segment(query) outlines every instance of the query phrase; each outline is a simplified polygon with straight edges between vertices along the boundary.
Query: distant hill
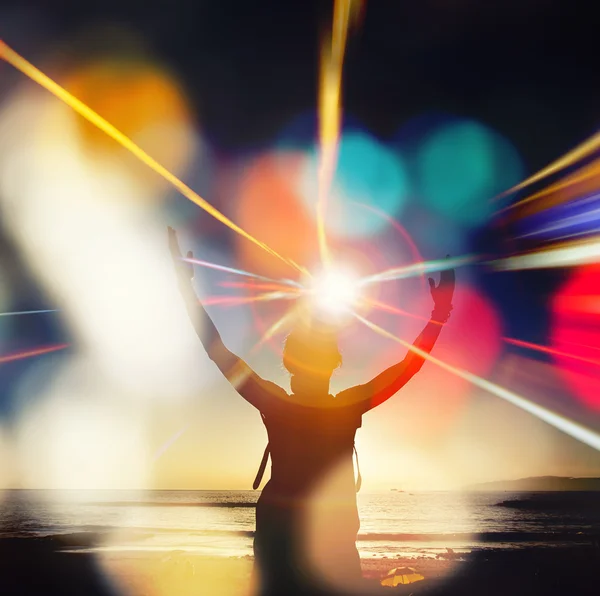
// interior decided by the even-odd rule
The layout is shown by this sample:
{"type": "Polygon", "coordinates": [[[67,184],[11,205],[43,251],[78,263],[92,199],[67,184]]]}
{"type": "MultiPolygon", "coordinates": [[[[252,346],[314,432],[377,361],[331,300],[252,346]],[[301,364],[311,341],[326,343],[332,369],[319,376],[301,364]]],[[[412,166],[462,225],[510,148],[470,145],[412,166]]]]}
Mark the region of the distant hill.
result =
{"type": "Polygon", "coordinates": [[[471,485],[466,487],[467,490],[478,491],[487,491],[532,492],[555,491],[600,491],[600,478],[575,478],[548,476],[532,477],[515,480],[491,482],[471,485]]]}

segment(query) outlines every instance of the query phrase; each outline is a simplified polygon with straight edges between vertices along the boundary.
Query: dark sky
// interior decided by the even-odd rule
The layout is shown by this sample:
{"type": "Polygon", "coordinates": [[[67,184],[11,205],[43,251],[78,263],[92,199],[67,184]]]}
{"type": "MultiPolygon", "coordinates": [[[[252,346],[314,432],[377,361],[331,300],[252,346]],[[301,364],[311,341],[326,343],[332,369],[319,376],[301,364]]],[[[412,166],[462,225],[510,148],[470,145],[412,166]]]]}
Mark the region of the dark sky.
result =
{"type": "MultiPolygon", "coordinates": [[[[350,43],[346,64],[344,98],[346,110],[381,137],[391,136],[404,121],[425,111],[442,110],[477,118],[500,130],[517,145],[530,169],[539,168],[591,133],[598,124],[597,106],[600,93],[594,42],[596,31],[594,20],[579,2],[535,0],[478,1],[470,0],[408,2],[401,0],[378,0],[368,3],[362,28],[350,43]]],[[[96,44],[104,49],[116,40],[85,34],[93,26],[122,24],[139,32],[152,52],[178,73],[196,105],[199,116],[214,144],[228,150],[264,143],[295,114],[315,108],[319,37],[329,22],[332,2],[305,0],[301,2],[212,0],[156,2],[123,0],[52,1],[4,0],[4,23],[0,23],[0,33],[5,40],[22,48],[25,31],[32,59],[58,44],[67,52],[87,51],[96,44]],[[80,43],[72,42],[75,33],[80,43]]]]}
{"type": "MultiPolygon", "coordinates": [[[[600,87],[595,48],[596,22],[581,3],[570,1],[520,0],[487,1],[469,0],[407,2],[402,0],[368,1],[361,30],[350,41],[346,60],[343,96],[346,116],[355,118],[382,139],[389,139],[410,119],[429,112],[447,112],[479,120],[503,134],[518,148],[528,172],[536,171],[594,132],[599,124],[600,87]]],[[[319,40],[331,21],[331,0],[293,2],[272,0],[251,2],[220,0],[154,2],[125,0],[52,1],[4,0],[0,36],[35,62],[50,51],[75,56],[122,45],[117,26],[138,32],[150,52],[178,75],[191,99],[203,129],[213,146],[226,153],[256,149],[268,143],[294,116],[316,108],[319,40]]],[[[499,241],[488,229],[475,240],[480,251],[495,250],[499,241]]],[[[542,295],[552,288],[546,273],[540,273],[542,295]]]]}
{"type": "MultiPolygon", "coordinates": [[[[447,112],[480,120],[509,138],[518,149],[530,174],[595,132],[599,123],[600,79],[597,75],[597,22],[579,2],[535,0],[419,0],[373,0],[367,3],[363,25],[349,43],[345,68],[344,97],[345,111],[382,139],[391,139],[405,122],[425,112],[447,112]]],[[[36,64],[50,51],[72,56],[119,46],[118,25],[138,32],[151,53],[177,74],[193,103],[204,132],[214,147],[223,154],[247,151],[266,145],[293,116],[316,109],[319,39],[330,23],[332,1],[283,1],[182,0],[178,1],[88,0],[3,0],[0,4],[0,37],[36,64]]],[[[556,272],[527,273],[529,302],[516,299],[524,274],[482,276],[482,284],[503,311],[509,333],[530,341],[544,342],[546,296],[562,277],[556,272]]],[[[503,244],[502,235],[488,227],[472,239],[479,252],[492,251],[503,244]]],[[[60,334],[56,329],[23,328],[21,337],[36,338],[34,343],[43,344],[60,334]]],[[[33,286],[23,296],[22,308],[41,307],[33,286]]],[[[0,252],[8,263],[15,258],[8,245],[0,237],[0,252]]],[[[4,81],[15,81],[20,75],[11,72],[4,81]]],[[[11,283],[24,283],[20,272],[11,283]]]]}

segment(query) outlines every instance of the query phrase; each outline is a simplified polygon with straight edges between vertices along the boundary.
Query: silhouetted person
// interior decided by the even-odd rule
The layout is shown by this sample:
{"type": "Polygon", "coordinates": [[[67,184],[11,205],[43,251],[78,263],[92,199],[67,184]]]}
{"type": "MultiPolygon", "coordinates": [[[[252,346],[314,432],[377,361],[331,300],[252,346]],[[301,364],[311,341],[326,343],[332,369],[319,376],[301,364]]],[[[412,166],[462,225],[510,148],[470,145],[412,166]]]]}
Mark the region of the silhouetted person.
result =
{"type": "MultiPolygon", "coordinates": [[[[312,594],[339,591],[347,595],[361,584],[362,574],[356,539],[360,524],[358,515],[353,460],[355,432],[362,425],[362,415],[392,397],[423,366],[424,358],[411,350],[401,362],[384,371],[369,382],[343,391],[335,396],[329,394],[330,375],[342,363],[335,333],[321,322],[312,321],[296,327],[287,338],[282,361],[291,376],[291,395],[275,384],[261,378],[244,362],[225,347],[216,328],[200,304],[192,286],[193,268],[182,260],[175,231],[169,228],[169,244],[178,274],[179,285],[195,328],[210,357],[243,398],[259,410],[267,429],[271,459],[271,476],[256,505],[255,567],[261,582],[261,594],[312,594]]],[[[430,352],[450,314],[455,272],[449,270],[442,272],[439,286],[429,280],[435,306],[431,318],[413,345],[421,351],[430,352]]],[[[266,452],[261,468],[266,464],[266,452]]]]}

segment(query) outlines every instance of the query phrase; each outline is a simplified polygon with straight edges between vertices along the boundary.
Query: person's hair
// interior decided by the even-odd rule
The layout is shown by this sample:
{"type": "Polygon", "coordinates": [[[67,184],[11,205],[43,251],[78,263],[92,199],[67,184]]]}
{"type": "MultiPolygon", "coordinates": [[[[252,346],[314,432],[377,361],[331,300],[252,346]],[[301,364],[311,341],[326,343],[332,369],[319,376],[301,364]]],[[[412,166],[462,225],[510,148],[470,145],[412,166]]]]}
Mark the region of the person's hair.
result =
{"type": "Polygon", "coordinates": [[[310,374],[331,375],[342,363],[342,357],[338,347],[336,332],[316,326],[309,326],[299,325],[292,330],[285,340],[283,355],[283,364],[290,374],[294,375],[303,373],[310,374]]]}

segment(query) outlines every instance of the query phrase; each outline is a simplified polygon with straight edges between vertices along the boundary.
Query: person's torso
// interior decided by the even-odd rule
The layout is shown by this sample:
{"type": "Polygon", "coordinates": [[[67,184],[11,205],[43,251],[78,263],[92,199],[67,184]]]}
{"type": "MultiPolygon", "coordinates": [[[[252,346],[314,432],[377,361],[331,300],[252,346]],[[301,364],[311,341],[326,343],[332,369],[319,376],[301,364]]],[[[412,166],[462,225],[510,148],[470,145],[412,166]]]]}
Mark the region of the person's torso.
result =
{"type": "Polygon", "coordinates": [[[325,480],[328,474],[336,474],[340,479],[341,488],[348,484],[347,488],[353,495],[355,484],[354,480],[353,457],[354,443],[356,431],[361,425],[361,416],[354,407],[308,407],[289,402],[283,402],[262,415],[267,429],[271,459],[271,489],[279,493],[300,496],[307,494],[317,485],[325,480]]]}

